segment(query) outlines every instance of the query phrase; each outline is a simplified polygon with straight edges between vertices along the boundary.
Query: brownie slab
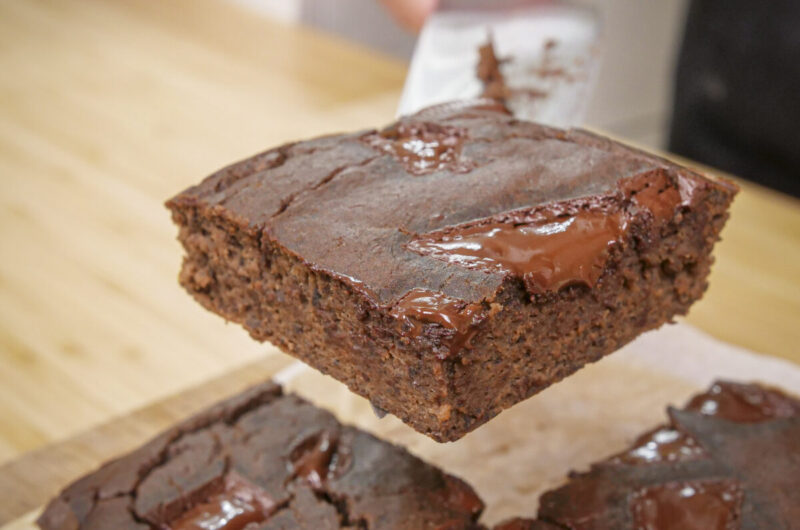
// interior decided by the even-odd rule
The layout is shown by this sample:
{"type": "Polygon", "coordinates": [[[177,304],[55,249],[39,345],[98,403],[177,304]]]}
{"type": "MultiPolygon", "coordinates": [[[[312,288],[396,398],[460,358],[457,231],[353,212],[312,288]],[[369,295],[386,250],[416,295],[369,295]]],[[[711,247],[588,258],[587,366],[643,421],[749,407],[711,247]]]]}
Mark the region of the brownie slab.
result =
{"type": "Polygon", "coordinates": [[[467,484],[419,460],[402,449],[356,429],[339,424],[332,415],[292,395],[282,395],[280,387],[269,382],[219,404],[171,429],[132,453],[114,460],[70,485],[47,506],[37,523],[43,530],[115,529],[203,530],[352,529],[418,529],[461,530],[483,528],[476,522],[483,508],[481,500],[467,484]]]}
{"type": "Polygon", "coordinates": [[[244,326],[256,340],[267,341],[346,384],[349,388],[437,441],[454,441],[507,408],[688,310],[704,291],[715,245],[736,188],[584,131],[555,129],[515,119],[494,101],[481,101],[434,106],[380,130],[330,136],[281,146],[227,167],[168,201],[186,253],[179,282],[206,308],[244,326]]]}
{"type": "Polygon", "coordinates": [[[610,530],[791,530],[800,526],[800,400],[758,385],[717,382],[706,392],[696,396],[682,409],[668,409],[671,422],[643,435],[626,451],[594,465],[586,473],[573,473],[565,486],[541,495],[537,521],[518,519],[499,526],[496,530],[522,530],[546,523],[565,529],[610,530]]]}

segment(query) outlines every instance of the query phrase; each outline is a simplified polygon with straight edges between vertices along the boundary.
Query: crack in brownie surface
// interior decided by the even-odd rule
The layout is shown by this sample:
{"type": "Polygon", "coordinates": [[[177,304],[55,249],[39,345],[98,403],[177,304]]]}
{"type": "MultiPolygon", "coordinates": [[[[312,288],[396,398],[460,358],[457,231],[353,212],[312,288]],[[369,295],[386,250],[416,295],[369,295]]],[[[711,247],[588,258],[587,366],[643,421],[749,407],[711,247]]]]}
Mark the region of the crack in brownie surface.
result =
{"type": "Polygon", "coordinates": [[[381,130],[325,137],[280,147],[271,163],[244,162],[224,169],[169,201],[186,253],[180,283],[207,308],[243,325],[257,340],[266,340],[343,382],[378,406],[439,441],[455,440],[516,403],[686,311],[703,293],[712,261],[711,250],[725,221],[735,187],[581,130],[565,131],[515,119],[495,102],[485,100],[431,107],[381,130]]]}

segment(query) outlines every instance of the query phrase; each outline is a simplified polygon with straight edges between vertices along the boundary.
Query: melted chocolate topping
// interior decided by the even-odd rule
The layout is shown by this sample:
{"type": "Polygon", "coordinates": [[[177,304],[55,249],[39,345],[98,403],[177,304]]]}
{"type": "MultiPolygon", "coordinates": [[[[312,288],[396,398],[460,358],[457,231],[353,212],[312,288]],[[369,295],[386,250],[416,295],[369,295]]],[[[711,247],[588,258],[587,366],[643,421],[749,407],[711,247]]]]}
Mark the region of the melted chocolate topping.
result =
{"type": "MultiPolygon", "coordinates": [[[[570,285],[581,284],[592,288],[603,273],[611,247],[621,241],[632,213],[626,211],[610,212],[587,208],[571,214],[552,215],[548,218],[533,221],[528,217],[512,217],[487,223],[456,226],[418,236],[405,246],[413,252],[467,268],[512,275],[521,278],[532,295],[555,291],[570,285]]],[[[416,337],[422,332],[422,322],[431,322],[455,331],[450,350],[456,351],[467,342],[475,326],[482,318],[479,304],[470,304],[424,289],[415,289],[407,293],[393,308],[390,314],[411,324],[406,327],[411,336],[416,337]]],[[[659,169],[620,182],[620,190],[640,209],[648,211],[660,223],[671,221],[682,200],[681,195],[668,172],[659,169]]]]}
{"type": "Polygon", "coordinates": [[[439,170],[448,170],[456,173],[469,171],[473,166],[461,157],[461,151],[467,132],[460,128],[428,122],[403,122],[377,133],[373,133],[365,137],[365,141],[373,147],[390,154],[404,165],[409,173],[416,175],[423,175],[439,170]]]}
{"type": "Polygon", "coordinates": [[[635,528],[651,530],[732,530],[742,503],[742,491],[734,481],[719,481],[717,482],[678,482],[646,488],[635,495],[631,507],[635,528]]]}
{"type": "Polygon", "coordinates": [[[349,467],[350,461],[349,454],[339,449],[338,436],[327,431],[323,431],[300,442],[291,452],[289,456],[289,464],[294,476],[303,479],[314,489],[321,489],[326,481],[332,477],[338,476],[349,467]]]}
{"type": "Polygon", "coordinates": [[[705,415],[714,416],[731,421],[742,423],[752,423],[766,421],[778,418],[787,418],[800,414],[796,401],[789,398],[782,393],[754,385],[748,385],[726,382],[717,382],[706,392],[693,397],[686,406],[686,410],[695,411],[705,415]]]}
{"type": "Polygon", "coordinates": [[[226,477],[224,491],[214,495],[204,502],[193,507],[168,526],[172,530],[243,530],[248,524],[263,522],[276,508],[265,492],[234,474],[230,474],[226,477]]]}
{"type": "Polygon", "coordinates": [[[476,516],[482,512],[484,508],[483,502],[471,488],[461,480],[454,477],[445,477],[447,487],[441,490],[446,496],[444,500],[446,505],[456,507],[459,512],[475,514],[476,516]]]}
{"type": "Polygon", "coordinates": [[[704,456],[705,452],[691,436],[670,427],[661,427],[642,436],[636,441],[631,449],[611,459],[615,463],[621,463],[633,465],[646,464],[657,462],[671,462],[692,460],[704,456]]]}
{"type": "Polygon", "coordinates": [[[508,273],[522,278],[531,293],[540,293],[557,290],[565,286],[578,283],[593,286],[602,273],[609,248],[618,241],[625,227],[622,215],[595,211],[581,211],[574,215],[545,222],[517,224],[513,223],[492,223],[454,230],[437,237],[423,237],[410,242],[407,248],[423,255],[427,255],[466,267],[508,273]]]}
{"type": "Polygon", "coordinates": [[[453,337],[450,342],[450,352],[460,350],[474,333],[475,328],[484,318],[481,304],[469,304],[462,301],[450,298],[441,293],[429,291],[422,289],[413,289],[394,306],[390,312],[392,316],[401,320],[408,325],[409,334],[415,338],[422,333],[424,322],[435,323],[454,332],[453,337]]]}
{"type": "Polygon", "coordinates": [[[650,173],[644,173],[621,182],[621,188],[632,196],[634,202],[638,205],[649,210],[658,221],[670,221],[675,214],[676,208],[682,201],[681,192],[671,181],[666,171],[660,169],[650,173]]]}
{"type": "MultiPolygon", "coordinates": [[[[783,417],[790,417],[797,414],[796,403],[780,393],[756,386],[724,382],[717,382],[709,390],[692,398],[684,409],[740,423],[760,422],[783,417]]],[[[693,438],[687,434],[670,427],[661,427],[642,436],[636,441],[631,449],[612,459],[615,463],[638,464],[692,460],[704,456],[705,452],[693,438]]]]}

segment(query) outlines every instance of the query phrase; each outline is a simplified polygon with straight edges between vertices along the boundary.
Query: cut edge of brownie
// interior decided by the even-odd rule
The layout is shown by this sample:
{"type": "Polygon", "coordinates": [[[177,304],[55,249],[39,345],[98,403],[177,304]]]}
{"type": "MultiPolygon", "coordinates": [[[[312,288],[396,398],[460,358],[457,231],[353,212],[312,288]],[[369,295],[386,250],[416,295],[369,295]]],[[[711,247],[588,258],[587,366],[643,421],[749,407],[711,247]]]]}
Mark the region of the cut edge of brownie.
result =
{"type": "MultiPolygon", "coordinates": [[[[569,285],[557,291],[532,295],[519,277],[507,276],[493,298],[481,301],[483,320],[472,326],[465,348],[453,354],[450,347],[459,331],[428,322],[416,336],[392,312],[395,306],[381,306],[357,280],[309,263],[271,237],[269,228],[251,224],[220,205],[211,205],[195,194],[181,194],[167,202],[187,253],[179,282],[206,308],[244,326],[254,339],[270,342],[333,378],[436,441],[455,441],[505,409],[624,345],[642,332],[659,326],[686,312],[707,288],[706,278],[713,260],[710,253],[724,224],[736,187],[726,182],[708,179],[664,160],[584,131],[551,132],[569,141],[658,163],[657,179],[691,199],[677,204],[668,220],[657,220],[652,215],[634,214],[619,245],[613,247],[595,286],[569,285]]],[[[597,200],[589,196],[537,207],[523,214],[587,210],[597,206],[597,200]]],[[[609,197],[611,211],[631,208],[631,189],[624,205],[609,197]]],[[[223,182],[237,164],[208,178],[223,182]]]]}
{"type": "Polygon", "coordinates": [[[64,488],[46,507],[36,522],[44,530],[91,528],[137,529],[164,528],[187,530],[218,513],[235,518],[237,524],[259,523],[263,529],[304,527],[369,529],[383,527],[393,520],[398,528],[413,528],[430,523],[455,530],[478,530],[484,527],[477,522],[485,506],[468,483],[429,464],[409,453],[406,449],[339,422],[329,413],[292,394],[284,395],[279,385],[268,381],[205,410],[171,428],[126,455],[110,461],[64,488]],[[398,505],[403,507],[403,513],[396,513],[398,505]]]}

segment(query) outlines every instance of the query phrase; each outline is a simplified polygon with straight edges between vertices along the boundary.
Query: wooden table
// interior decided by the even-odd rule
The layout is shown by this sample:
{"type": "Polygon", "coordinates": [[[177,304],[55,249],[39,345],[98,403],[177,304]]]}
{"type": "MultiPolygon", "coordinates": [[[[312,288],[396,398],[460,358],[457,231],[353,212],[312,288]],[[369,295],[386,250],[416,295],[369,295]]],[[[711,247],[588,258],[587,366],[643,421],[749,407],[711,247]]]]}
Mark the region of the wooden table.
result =
{"type": "MultiPolygon", "coordinates": [[[[0,482],[31,459],[19,455],[33,449],[39,466],[79,447],[93,447],[95,459],[103,457],[103,451],[87,444],[97,443],[98,429],[90,443],[78,433],[212,379],[205,393],[185,394],[171,405],[147,408],[112,425],[130,434],[112,450],[132,443],[183,414],[277,370],[289,361],[271,346],[256,344],[241,330],[204,311],[176,285],[181,252],[163,200],[218,167],[283,141],[324,133],[380,125],[392,119],[405,72],[405,65],[307,30],[283,26],[213,0],[27,1],[0,2],[0,256],[0,464],[0,482]]],[[[800,205],[796,200],[744,183],[720,245],[709,291],[687,320],[719,338],[768,354],[800,362],[800,205]]]]}

